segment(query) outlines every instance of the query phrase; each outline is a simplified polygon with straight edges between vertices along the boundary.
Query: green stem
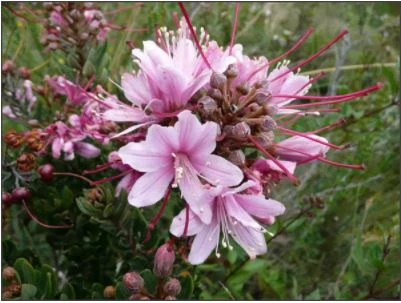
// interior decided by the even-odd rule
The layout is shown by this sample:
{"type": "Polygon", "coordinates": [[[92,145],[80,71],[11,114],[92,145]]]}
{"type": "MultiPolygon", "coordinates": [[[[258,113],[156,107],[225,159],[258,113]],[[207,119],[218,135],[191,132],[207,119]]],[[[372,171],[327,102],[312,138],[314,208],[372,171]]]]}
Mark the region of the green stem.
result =
{"type": "MultiPolygon", "coordinates": [[[[370,68],[392,67],[396,67],[397,63],[375,63],[371,64],[361,64],[344,66],[340,67],[339,70],[352,70],[370,68]]],[[[332,68],[324,68],[310,71],[301,73],[299,74],[304,75],[309,75],[309,76],[318,74],[322,72],[329,73],[333,72],[338,69],[335,67],[330,67],[332,68]]]]}

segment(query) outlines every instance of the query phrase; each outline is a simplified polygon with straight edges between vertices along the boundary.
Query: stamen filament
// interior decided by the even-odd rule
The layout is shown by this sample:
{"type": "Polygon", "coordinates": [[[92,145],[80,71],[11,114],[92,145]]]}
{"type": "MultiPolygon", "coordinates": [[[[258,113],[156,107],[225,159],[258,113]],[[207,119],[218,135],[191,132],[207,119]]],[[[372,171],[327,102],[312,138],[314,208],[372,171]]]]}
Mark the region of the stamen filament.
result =
{"type": "Polygon", "coordinates": [[[92,185],[96,186],[97,185],[103,184],[103,183],[111,181],[117,179],[126,175],[135,170],[132,169],[130,170],[128,170],[116,175],[109,177],[108,177],[95,181],[92,182],[92,185]]]}
{"type": "Polygon", "coordinates": [[[238,19],[240,7],[240,3],[238,2],[237,2],[235,7],[235,11],[233,24],[231,38],[229,48],[229,55],[233,54],[232,53],[232,50],[235,40],[238,24],[238,19]]]}

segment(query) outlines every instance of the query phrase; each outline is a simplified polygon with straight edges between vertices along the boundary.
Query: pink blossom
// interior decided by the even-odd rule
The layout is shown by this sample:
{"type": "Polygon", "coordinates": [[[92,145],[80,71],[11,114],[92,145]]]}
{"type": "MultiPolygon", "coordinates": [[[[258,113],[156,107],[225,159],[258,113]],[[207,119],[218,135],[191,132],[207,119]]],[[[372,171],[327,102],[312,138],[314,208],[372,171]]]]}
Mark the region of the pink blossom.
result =
{"type": "Polygon", "coordinates": [[[244,178],[241,170],[230,162],[219,156],[211,154],[216,146],[216,137],[220,128],[215,122],[200,123],[194,114],[187,110],[180,113],[174,126],[164,127],[157,125],[152,125],[148,130],[146,140],[138,143],[130,143],[120,149],[119,154],[123,163],[145,174],[137,180],[130,193],[128,199],[131,204],[137,207],[150,206],[161,199],[169,186],[179,187],[184,198],[191,206],[192,210],[196,213],[206,222],[210,221],[212,211],[205,205],[201,206],[193,202],[202,189],[202,181],[206,181],[214,185],[219,184],[226,186],[236,185],[244,178]]]}
{"type": "Polygon", "coordinates": [[[76,105],[80,105],[86,102],[89,98],[83,91],[83,89],[79,86],[66,79],[62,76],[58,76],[48,80],[48,82],[53,89],[54,89],[56,93],[67,97],[67,101],[71,104],[76,105]]]}
{"type": "Polygon", "coordinates": [[[234,239],[247,253],[252,259],[258,255],[263,254],[267,251],[264,235],[265,230],[255,218],[264,219],[280,215],[284,212],[285,208],[281,203],[271,199],[267,199],[262,195],[250,195],[241,193],[254,184],[251,180],[235,188],[226,188],[221,186],[204,192],[200,197],[203,204],[209,204],[212,209],[212,218],[210,223],[206,224],[199,219],[196,214],[189,210],[189,220],[186,224],[186,209],[182,210],[173,220],[170,231],[174,235],[178,237],[182,236],[187,225],[187,235],[190,236],[195,235],[195,236],[188,259],[191,264],[199,264],[203,262],[215,248],[216,250],[216,256],[220,258],[219,247],[220,231],[222,235],[221,245],[225,248],[233,249],[230,242],[230,238],[234,239]]]}
{"type": "Polygon", "coordinates": [[[68,24],[63,17],[60,12],[53,10],[50,15],[50,20],[56,25],[62,27],[67,27],[68,25],[68,24]]]}

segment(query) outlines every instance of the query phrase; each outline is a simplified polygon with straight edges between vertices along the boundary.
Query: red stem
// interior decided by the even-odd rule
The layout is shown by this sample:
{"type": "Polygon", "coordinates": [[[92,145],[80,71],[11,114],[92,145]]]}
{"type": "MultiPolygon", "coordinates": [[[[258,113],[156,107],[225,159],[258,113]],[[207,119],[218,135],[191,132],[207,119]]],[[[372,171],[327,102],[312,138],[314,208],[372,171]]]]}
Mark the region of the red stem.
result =
{"type": "Polygon", "coordinates": [[[93,174],[100,172],[108,168],[112,165],[116,163],[116,162],[120,162],[122,160],[118,160],[116,161],[115,161],[107,163],[101,165],[97,165],[94,169],[84,170],[83,173],[84,175],[93,174]]]}
{"type": "Polygon", "coordinates": [[[96,186],[97,185],[103,184],[103,183],[111,181],[117,179],[126,175],[135,170],[131,169],[126,171],[125,171],[119,174],[109,177],[104,178],[96,181],[92,181],[92,185],[96,186]]]}
{"type": "Polygon", "coordinates": [[[51,229],[62,229],[71,228],[74,226],[70,225],[63,225],[59,226],[53,225],[49,225],[42,222],[35,216],[32,213],[29,209],[25,201],[26,200],[22,200],[22,205],[23,203],[24,208],[33,221],[35,221],[35,222],[43,227],[51,229]]]}
{"type": "Polygon", "coordinates": [[[182,2],[178,2],[178,4],[182,12],[188,26],[193,39],[198,50],[202,58],[209,69],[213,70],[204,53],[200,45],[195,32],[194,31],[191,21],[187,12],[182,2]]]}
{"type": "Polygon", "coordinates": [[[53,175],[65,176],[69,176],[73,177],[78,178],[89,183],[92,187],[94,185],[92,180],[89,179],[85,177],[74,173],[64,172],[54,172],[53,175]]]}
{"type": "Polygon", "coordinates": [[[237,1],[235,8],[235,12],[234,16],[232,32],[231,37],[229,48],[229,55],[231,55],[232,54],[232,50],[235,40],[238,24],[238,19],[240,7],[240,3],[238,2],[237,1]]]}
{"type": "Polygon", "coordinates": [[[189,206],[190,205],[186,204],[186,211],[185,224],[183,234],[184,237],[188,236],[187,235],[189,223],[189,206]]]}

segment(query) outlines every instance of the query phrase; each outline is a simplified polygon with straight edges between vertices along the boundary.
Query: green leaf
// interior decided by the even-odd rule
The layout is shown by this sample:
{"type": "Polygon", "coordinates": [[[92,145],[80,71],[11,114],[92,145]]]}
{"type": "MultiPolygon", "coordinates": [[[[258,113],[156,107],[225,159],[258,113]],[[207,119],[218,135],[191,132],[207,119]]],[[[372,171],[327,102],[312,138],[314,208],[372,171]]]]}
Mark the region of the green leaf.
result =
{"type": "Polygon", "coordinates": [[[37,292],[37,288],[34,285],[30,284],[22,284],[21,289],[21,298],[24,300],[30,300],[35,299],[35,296],[37,292]]]}
{"type": "Polygon", "coordinates": [[[63,208],[65,209],[69,209],[72,205],[74,202],[74,195],[70,188],[65,185],[63,188],[61,195],[62,195],[63,203],[63,208]]]}
{"type": "Polygon", "coordinates": [[[73,287],[70,283],[67,282],[64,286],[62,292],[61,297],[60,295],[60,300],[75,300],[75,291],[73,287]],[[61,298],[64,297],[65,299],[61,298]]]}
{"type": "Polygon", "coordinates": [[[129,298],[130,294],[130,293],[124,286],[122,282],[118,282],[116,285],[116,300],[127,300],[129,298]]]}
{"type": "Polygon", "coordinates": [[[178,299],[184,300],[188,300],[190,299],[194,289],[194,282],[192,277],[188,272],[184,272],[180,277],[181,287],[182,288],[181,292],[178,296],[178,299]]]}
{"type": "Polygon", "coordinates": [[[108,204],[104,209],[103,212],[103,216],[106,218],[110,217],[111,213],[112,215],[113,209],[114,208],[112,204],[108,204]]]}
{"type": "Polygon", "coordinates": [[[18,258],[15,262],[13,267],[15,268],[19,275],[22,283],[24,283],[35,284],[36,280],[36,274],[35,270],[32,266],[27,260],[23,258],[18,258]]]}
{"type": "Polygon", "coordinates": [[[144,269],[140,274],[142,278],[143,278],[145,282],[145,286],[148,291],[152,293],[156,290],[157,283],[157,279],[156,277],[151,270],[147,269],[144,269]]]}
{"type": "Polygon", "coordinates": [[[104,299],[103,295],[103,291],[104,287],[99,283],[94,283],[92,286],[91,291],[92,289],[91,295],[91,299],[94,300],[104,299]]]}
{"type": "Polygon", "coordinates": [[[77,205],[80,210],[85,214],[91,217],[101,218],[103,214],[103,212],[102,210],[95,207],[83,197],[81,197],[76,199],[77,205]]]}

